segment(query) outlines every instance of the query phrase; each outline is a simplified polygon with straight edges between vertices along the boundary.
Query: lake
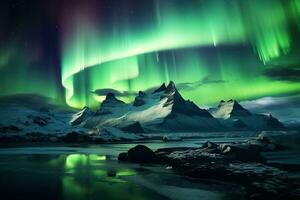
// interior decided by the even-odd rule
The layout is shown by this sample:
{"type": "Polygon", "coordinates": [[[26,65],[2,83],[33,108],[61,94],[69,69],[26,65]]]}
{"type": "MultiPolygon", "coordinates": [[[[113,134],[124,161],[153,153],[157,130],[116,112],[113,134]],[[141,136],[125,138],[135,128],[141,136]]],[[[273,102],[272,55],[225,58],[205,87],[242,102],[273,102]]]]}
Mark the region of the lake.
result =
{"type": "MultiPolygon", "coordinates": [[[[137,144],[100,144],[98,145],[77,145],[35,146],[4,148],[0,148],[0,185],[1,199],[5,199],[10,200],[15,199],[48,200],[46,199],[77,200],[83,199],[92,200],[101,199],[108,200],[112,199],[137,200],[151,200],[172,199],[176,200],[211,199],[241,199],[243,194],[243,189],[236,185],[216,181],[188,179],[177,174],[163,166],[119,163],[116,156],[137,144]]],[[[183,141],[171,142],[151,141],[144,143],[154,150],[158,148],[175,147],[198,147],[208,139],[188,139],[183,141]]],[[[213,140],[219,142],[241,140],[241,138],[221,138],[213,140]]]]}

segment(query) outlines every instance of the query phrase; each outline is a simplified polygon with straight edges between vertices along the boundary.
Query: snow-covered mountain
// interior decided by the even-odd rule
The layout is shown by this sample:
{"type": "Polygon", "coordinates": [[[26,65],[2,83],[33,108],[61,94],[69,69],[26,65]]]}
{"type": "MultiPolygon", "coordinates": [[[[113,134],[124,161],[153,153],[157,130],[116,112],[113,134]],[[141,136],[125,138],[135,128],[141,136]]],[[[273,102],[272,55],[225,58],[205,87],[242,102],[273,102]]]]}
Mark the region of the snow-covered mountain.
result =
{"type": "Polygon", "coordinates": [[[92,116],[82,122],[80,126],[87,128],[116,127],[124,130],[137,128],[141,131],[152,132],[165,132],[170,131],[174,132],[189,131],[220,131],[225,129],[206,109],[201,109],[192,102],[183,98],[176,88],[174,83],[171,81],[168,85],[162,84],[158,89],[151,92],[139,92],[133,103],[127,104],[117,99],[114,94],[108,93],[105,99],[102,103],[99,110],[92,116]]]}
{"type": "Polygon", "coordinates": [[[159,88],[150,90],[144,92],[140,91],[132,103],[126,103],[120,100],[112,93],[108,93],[105,99],[101,104],[99,110],[93,111],[87,107],[78,112],[70,108],[56,106],[47,102],[47,100],[42,97],[34,95],[19,95],[0,98],[0,133],[5,135],[10,134],[22,135],[31,134],[48,134],[63,135],[72,132],[81,132],[100,136],[104,129],[109,131],[116,130],[133,133],[187,132],[247,130],[266,130],[283,129],[284,127],[278,120],[271,115],[263,115],[251,113],[234,100],[226,101],[221,101],[218,107],[208,110],[199,108],[196,104],[183,98],[176,88],[175,83],[171,82],[168,85],[162,84],[159,88]]]}
{"type": "Polygon", "coordinates": [[[84,121],[90,117],[94,115],[94,113],[90,108],[86,107],[85,106],[82,110],[72,115],[72,117],[70,121],[70,124],[73,125],[78,125],[82,123],[84,121]]]}
{"type": "Polygon", "coordinates": [[[74,111],[66,108],[61,107],[48,103],[46,98],[37,95],[31,94],[29,95],[18,95],[3,97],[0,100],[0,133],[9,134],[16,134],[20,135],[27,134],[64,134],[75,129],[68,123],[74,111]]]}
{"type": "Polygon", "coordinates": [[[213,108],[209,109],[210,113],[222,123],[222,125],[230,129],[231,130],[277,130],[284,129],[283,125],[279,120],[275,118],[270,114],[269,115],[255,114],[250,112],[241,106],[237,101],[233,100],[228,100],[230,101],[221,101],[218,106],[217,108],[213,108]]]}

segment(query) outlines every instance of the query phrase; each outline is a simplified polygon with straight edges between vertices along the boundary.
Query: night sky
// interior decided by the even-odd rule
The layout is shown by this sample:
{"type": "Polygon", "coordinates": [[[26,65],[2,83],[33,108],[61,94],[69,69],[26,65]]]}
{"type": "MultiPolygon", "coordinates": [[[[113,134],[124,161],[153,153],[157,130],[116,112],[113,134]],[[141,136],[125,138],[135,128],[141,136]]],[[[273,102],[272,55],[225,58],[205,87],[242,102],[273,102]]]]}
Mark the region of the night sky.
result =
{"type": "Polygon", "coordinates": [[[139,90],[145,90],[173,80],[184,97],[190,99],[199,105],[213,105],[223,99],[234,99],[246,101],[269,97],[284,97],[285,99],[300,93],[300,0],[294,0],[175,0],[121,0],[77,1],[55,0],[47,1],[13,0],[0,3],[0,91],[2,96],[23,93],[33,93],[52,98],[58,103],[80,108],[86,105],[95,107],[108,90],[116,90],[119,97],[129,102],[139,90]]]}

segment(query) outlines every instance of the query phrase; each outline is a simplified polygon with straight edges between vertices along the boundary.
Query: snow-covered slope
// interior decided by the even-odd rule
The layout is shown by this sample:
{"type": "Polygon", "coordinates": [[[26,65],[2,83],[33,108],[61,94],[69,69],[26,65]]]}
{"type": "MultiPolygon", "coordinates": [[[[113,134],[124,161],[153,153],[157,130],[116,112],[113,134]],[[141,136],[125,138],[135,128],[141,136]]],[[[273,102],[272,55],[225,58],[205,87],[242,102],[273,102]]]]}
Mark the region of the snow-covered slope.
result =
{"type": "Polygon", "coordinates": [[[145,130],[149,132],[160,132],[171,131],[175,132],[184,131],[217,131],[225,129],[221,125],[207,110],[201,109],[192,102],[184,100],[177,90],[174,83],[170,82],[167,87],[164,84],[159,88],[153,92],[143,93],[145,92],[140,92],[132,104],[127,104],[119,100],[111,93],[107,94],[106,98],[101,105],[99,111],[97,111],[95,115],[87,119],[81,123],[82,126],[87,128],[116,127],[121,128],[138,122],[143,128],[145,130]]]}
{"type": "Polygon", "coordinates": [[[80,124],[84,121],[95,114],[94,113],[91,109],[87,108],[89,107],[84,107],[82,110],[72,115],[72,117],[70,121],[71,126],[72,125],[76,125],[80,124]]]}
{"type": "Polygon", "coordinates": [[[268,115],[256,114],[250,112],[241,106],[237,101],[233,100],[230,100],[226,102],[225,101],[221,101],[217,108],[213,108],[209,109],[210,113],[216,118],[225,126],[232,130],[277,130],[284,129],[284,127],[282,123],[281,123],[275,118],[272,115],[268,115]]]}
{"type": "Polygon", "coordinates": [[[227,119],[231,117],[247,116],[251,116],[251,113],[247,110],[242,107],[238,102],[234,100],[230,100],[226,102],[222,100],[216,109],[210,109],[211,113],[214,117],[219,118],[227,119]]]}
{"type": "Polygon", "coordinates": [[[0,99],[0,134],[29,134],[33,133],[52,134],[64,134],[71,130],[75,128],[69,125],[69,121],[73,112],[70,110],[47,103],[46,99],[42,97],[35,95],[13,95],[15,96],[4,97],[0,99]]]}

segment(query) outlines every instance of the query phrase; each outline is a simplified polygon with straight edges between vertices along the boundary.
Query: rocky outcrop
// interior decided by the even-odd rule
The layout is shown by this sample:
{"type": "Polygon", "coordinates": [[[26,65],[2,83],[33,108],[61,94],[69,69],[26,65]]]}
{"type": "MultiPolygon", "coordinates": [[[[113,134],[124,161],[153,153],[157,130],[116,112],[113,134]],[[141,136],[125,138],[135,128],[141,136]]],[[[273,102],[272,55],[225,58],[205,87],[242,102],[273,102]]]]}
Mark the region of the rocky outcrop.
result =
{"type": "Polygon", "coordinates": [[[270,143],[260,140],[260,143],[255,146],[250,142],[241,143],[219,144],[211,142],[206,142],[199,148],[175,148],[159,149],[154,152],[145,146],[139,145],[131,149],[126,153],[120,153],[118,160],[137,163],[157,163],[165,165],[183,175],[195,178],[225,181],[243,186],[246,190],[246,195],[245,199],[299,199],[300,195],[299,190],[300,182],[300,175],[275,167],[268,165],[260,154],[261,150],[262,151],[271,149],[261,147],[270,143]]]}
{"type": "Polygon", "coordinates": [[[118,159],[120,161],[127,161],[137,163],[151,163],[156,162],[157,157],[153,151],[147,147],[143,145],[137,145],[129,150],[127,153],[123,153],[119,154],[118,159]]]}
{"type": "Polygon", "coordinates": [[[126,103],[116,98],[115,94],[113,93],[108,93],[105,98],[105,100],[101,103],[100,108],[97,112],[98,115],[102,115],[111,114],[114,112],[112,110],[117,107],[121,107],[125,105],[126,105],[126,103]]]}
{"type": "Polygon", "coordinates": [[[144,105],[146,103],[145,98],[146,97],[146,93],[142,92],[143,91],[139,91],[138,95],[136,96],[134,102],[133,101],[133,106],[138,107],[144,105]]]}

